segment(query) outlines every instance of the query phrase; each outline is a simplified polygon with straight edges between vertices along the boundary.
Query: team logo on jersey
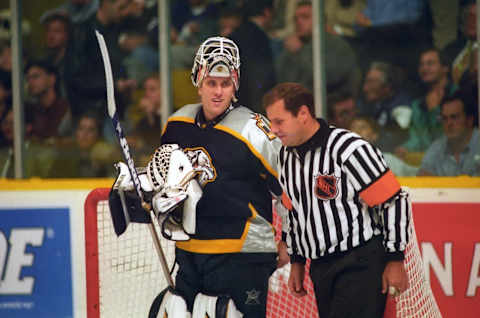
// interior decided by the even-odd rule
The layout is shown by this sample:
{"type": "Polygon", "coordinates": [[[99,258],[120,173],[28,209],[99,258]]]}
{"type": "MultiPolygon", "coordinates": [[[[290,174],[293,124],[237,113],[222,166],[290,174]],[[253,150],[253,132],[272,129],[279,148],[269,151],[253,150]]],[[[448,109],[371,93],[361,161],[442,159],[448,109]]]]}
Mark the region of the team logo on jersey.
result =
{"type": "Polygon", "coordinates": [[[257,127],[266,135],[269,140],[272,140],[276,138],[275,133],[274,135],[271,131],[270,124],[266,118],[260,114],[256,113],[254,113],[254,117],[253,118],[255,119],[257,127]]]}
{"type": "Polygon", "coordinates": [[[314,192],[317,197],[322,200],[330,200],[335,198],[338,194],[338,187],[337,189],[338,178],[333,175],[323,175],[319,173],[314,176],[314,180],[315,184],[314,188],[314,192]]]}
{"type": "Polygon", "coordinates": [[[198,180],[202,187],[206,185],[207,183],[212,182],[216,179],[217,173],[212,161],[211,157],[205,148],[201,147],[195,147],[191,148],[185,148],[184,150],[187,156],[190,160],[194,168],[201,170],[198,180]]]}

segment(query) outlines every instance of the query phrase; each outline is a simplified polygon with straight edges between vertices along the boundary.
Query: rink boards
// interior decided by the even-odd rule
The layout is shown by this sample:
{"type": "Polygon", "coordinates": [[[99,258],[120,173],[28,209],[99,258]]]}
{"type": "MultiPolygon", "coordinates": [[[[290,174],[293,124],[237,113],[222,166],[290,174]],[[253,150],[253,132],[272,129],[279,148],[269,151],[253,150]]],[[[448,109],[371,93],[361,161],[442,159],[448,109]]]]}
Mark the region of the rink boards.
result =
{"type": "MultiPolygon", "coordinates": [[[[84,227],[83,215],[85,198],[92,189],[100,187],[109,187],[114,181],[109,179],[46,181],[39,180],[17,181],[0,181],[0,317],[69,317],[80,318],[86,317],[86,307],[84,227]]],[[[437,302],[444,317],[476,317],[480,309],[480,178],[459,177],[455,178],[402,178],[400,183],[409,187],[412,195],[415,226],[424,263],[437,302]]]]}

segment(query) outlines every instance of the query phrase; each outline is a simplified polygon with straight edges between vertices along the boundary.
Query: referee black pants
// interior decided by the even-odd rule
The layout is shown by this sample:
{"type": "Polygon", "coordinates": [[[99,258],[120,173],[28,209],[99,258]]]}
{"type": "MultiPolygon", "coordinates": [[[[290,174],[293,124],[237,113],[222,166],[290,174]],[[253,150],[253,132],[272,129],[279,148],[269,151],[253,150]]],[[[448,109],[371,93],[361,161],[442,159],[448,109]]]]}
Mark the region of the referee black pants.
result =
{"type": "Polygon", "coordinates": [[[381,293],[382,285],[382,274],[386,264],[385,253],[381,237],[375,237],[364,245],[340,256],[333,256],[323,259],[311,260],[310,275],[313,282],[317,303],[320,318],[383,318],[386,300],[386,295],[381,293]]]}
{"type": "Polygon", "coordinates": [[[266,308],[269,278],[276,268],[276,253],[242,253],[220,254],[202,254],[192,253],[176,248],[176,258],[179,268],[176,278],[175,290],[185,298],[188,308],[192,312],[195,296],[200,292],[210,296],[227,295],[232,298],[238,310],[242,312],[245,318],[266,318],[266,308]]]}

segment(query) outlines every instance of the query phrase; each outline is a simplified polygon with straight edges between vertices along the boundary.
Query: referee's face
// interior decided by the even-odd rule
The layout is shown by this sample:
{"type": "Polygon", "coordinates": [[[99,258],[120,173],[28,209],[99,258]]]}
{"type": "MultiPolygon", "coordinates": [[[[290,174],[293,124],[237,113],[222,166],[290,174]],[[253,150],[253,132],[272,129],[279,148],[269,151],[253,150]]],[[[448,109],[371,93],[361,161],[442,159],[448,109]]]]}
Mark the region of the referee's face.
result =
{"type": "Polygon", "coordinates": [[[284,146],[297,146],[305,142],[305,129],[304,110],[300,110],[296,117],[285,108],[284,100],[281,99],[266,107],[267,116],[271,123],[271,130],[281,141],[284,146]]]}

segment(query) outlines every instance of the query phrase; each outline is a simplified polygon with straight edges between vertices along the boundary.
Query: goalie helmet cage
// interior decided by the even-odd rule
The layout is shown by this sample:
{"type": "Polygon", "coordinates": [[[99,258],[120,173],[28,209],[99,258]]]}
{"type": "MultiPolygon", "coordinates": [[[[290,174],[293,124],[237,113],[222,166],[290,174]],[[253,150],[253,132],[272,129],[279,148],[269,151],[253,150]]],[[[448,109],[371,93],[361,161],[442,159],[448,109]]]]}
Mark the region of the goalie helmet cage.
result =
{"type": "MultiPolygon", "coordinates": [[[[87,309],[87,318],[113,318],[148,317],[150,306],[157,295],[168,285],[163,275],[148,226],[144,224],[131,223],[126,232],[119,237],[115,236],[109,210],[108,201],[109,188],[98,188],[89,193],[85,203],[85,230],[87,309]]],[[[410,229],[411,239],[407,246],[405,262],[409,283],[409,289],[393,300],[389,296],[384,318],[441,318],[441,315],[425,275],[412,219],[410,229]]],[[[287,282],[290,266],[287,265],[275,272],[270,278],[267,308],[267,317],[272,318],[284,317],[293,318],[313,318],[318,317],[312,282],[307,278],[305,285],[308,295],[301,298],[294,298],[288,290],[287,282]]],[[[161,244],[170,268],[174,261],[174,243],[161,238],[161,244]]],[[[279,239],[281,222],[274,214],[274,224],[277,229],[277,239],[279,239]]]]}

